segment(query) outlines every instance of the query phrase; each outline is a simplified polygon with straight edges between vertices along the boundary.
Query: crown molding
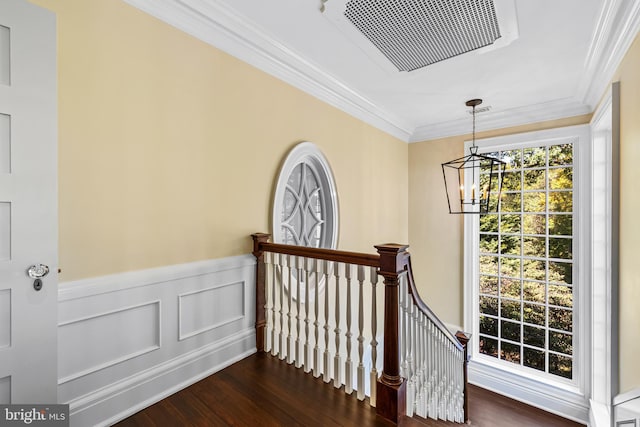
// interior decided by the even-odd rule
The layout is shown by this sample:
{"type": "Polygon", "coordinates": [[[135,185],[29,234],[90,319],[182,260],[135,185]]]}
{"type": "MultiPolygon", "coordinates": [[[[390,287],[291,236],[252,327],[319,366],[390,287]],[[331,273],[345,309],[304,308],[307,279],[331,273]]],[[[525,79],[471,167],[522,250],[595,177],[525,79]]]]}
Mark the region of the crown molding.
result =
{"type": "Polygon", "coordinates": [[[585,72],[580,83],[578,94],[579,98],[593,110],[600,101],[621,62],[640,29],[640,0],[604,0],[597,26],[593,35],[585,64],[585,72]]]}
{"type": "MultiPolygon", "coordinates": [[[[405,142],[415,142],[468,133],[469,123],[464,119],[424,125],[416,128],[406,120],[383,109],[345,84],[274,39],[255,25],[250,25],[232,9],[219,0],[123,0],[127,3],[293,86],[405,142]]],[[[606,88],[640,28],[640,0],[605,0],[591,43],[583,75],[576,98],[557,100],[541,104],[488,113],[480,116],[479,131],[510,127],[590,113],[594,110],[606,88]]]]}
{"type": "Polygon", "coordinates": [[[255,26],[247,23],[237,13],[221,2],[216,0],[123,0],[127,3],[168,24],[177,28],[273,76],[282,80],[307,93],[407,143],[414,128],[402,119],[378,107],[372,102],[277,41],[255,26]]]}
{"type": "MultiPolygon", "coordinates": [[[[567,98],[544,103],[510,109],[478,114],[476,121],[476,132],[507,128],[517,126],[576,116],[590,113],[591,109],[586,105],[572,98],[567,98]]],[[[409,141],[411,143],[437,139],[446,137],[471,133],[471,119],[466,118],[417,127],[409,141]]]]}

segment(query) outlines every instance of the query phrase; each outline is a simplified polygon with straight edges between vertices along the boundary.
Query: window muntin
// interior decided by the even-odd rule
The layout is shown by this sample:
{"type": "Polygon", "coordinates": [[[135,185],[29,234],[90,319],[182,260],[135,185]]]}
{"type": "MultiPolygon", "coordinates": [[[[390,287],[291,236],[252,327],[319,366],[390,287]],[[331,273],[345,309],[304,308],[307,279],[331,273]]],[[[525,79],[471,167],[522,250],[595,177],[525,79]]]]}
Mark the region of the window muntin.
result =
{"type": "Polygon", "coordinates": [[[281,169],[273,201],[273,234],[274,242],[304,246],[330,248],[336,248],[337,244],[338,218],[338,208],[336,187],[332,172],[325,157],[315,145],[309,142],[302,142],[294,147],[288,155],[281,169]]]}
{"type": "Polygon", "coordinates": [[[309,164],[303,162],[296,165],[290,175],[286,185],[284,205],[281,214],[281,227],[283,243],[302,246],[320,247],[323,242],[323,236],[326,229],[326,223],[325,219],[327,215],[326,209],[325,190],[322,186],[316,170],[309,164]]]}
{"type": "Polygon", "coordinates": [[[477,350],[479,354],[567,379],[574,379],[574,318],[573,241],[573,191],[574,139],[530,147],[504,150],[493,154],[509,160],[509,165],[504,177],[500,213],[481,215],[479,219],[477,258],[479,266],[477,312],[478,331],[477,350]]]}

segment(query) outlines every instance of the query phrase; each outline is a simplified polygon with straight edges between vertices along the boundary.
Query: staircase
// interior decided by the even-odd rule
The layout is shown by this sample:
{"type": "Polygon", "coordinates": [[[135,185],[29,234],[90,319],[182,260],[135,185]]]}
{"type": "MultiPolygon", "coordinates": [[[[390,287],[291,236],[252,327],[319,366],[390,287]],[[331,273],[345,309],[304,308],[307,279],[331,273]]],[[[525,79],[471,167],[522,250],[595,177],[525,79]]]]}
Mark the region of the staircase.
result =
{"type": "Polygon", "coordinates": [[[256,344],[258,352],[266,352],[315,377],[364,401],[366,396],[370,405],[376,407],[377,414],[397,424],[406,415],[463,423],[468,421],[467,401],[466,348],[468,337],[460,332],[454,336],[419,297],[411,269],[411,260],[406,246],[393,244],[375,246],[377,255],[270,243],[268,234],[257,233],[252,235],[254,242],[253,253],[257,260],[256,283],[256,344]]]}

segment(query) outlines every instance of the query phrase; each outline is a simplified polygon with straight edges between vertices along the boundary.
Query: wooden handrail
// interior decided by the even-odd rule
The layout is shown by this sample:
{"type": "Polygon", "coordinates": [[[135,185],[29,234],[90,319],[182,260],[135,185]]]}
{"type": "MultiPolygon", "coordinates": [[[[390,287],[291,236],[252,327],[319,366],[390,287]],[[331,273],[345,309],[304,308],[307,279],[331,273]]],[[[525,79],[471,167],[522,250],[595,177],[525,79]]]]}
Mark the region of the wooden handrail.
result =
{"type": "Polygon", "coordinates": [[[453,334],[449,330],[446,326],[433,312],[421,298],[417,290],[414,279],[411,264],[411,258],[407,255],[404,261],[408,277],[409,291],[416,306],[427,316],[429,320],[437,326],[443,333],[459,350],[463,351],[464,347],[458,338],[453,334]]]}
{"type": "Polygon", "coordinates": [[[259,242],[259,249],[263,251],[317,259],[340,262],[350,264],[374,267],[379,267],[380,263],[380,256],[377,254],[370,254],[337,250],[321,248],[307,247],[267,242],[259,242]]]}

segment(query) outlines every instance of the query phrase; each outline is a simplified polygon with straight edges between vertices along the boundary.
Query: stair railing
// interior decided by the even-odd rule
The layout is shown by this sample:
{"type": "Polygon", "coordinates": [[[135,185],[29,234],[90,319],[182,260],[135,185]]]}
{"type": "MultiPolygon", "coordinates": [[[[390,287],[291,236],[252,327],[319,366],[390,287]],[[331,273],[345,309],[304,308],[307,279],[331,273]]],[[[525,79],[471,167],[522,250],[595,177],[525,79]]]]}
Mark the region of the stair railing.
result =
{"type": "Polygon", "coordinates": [[[413,279],[407,246],[392,244],[375,246],[379,254],[370,254],[269,243],[270,234],[257,233],[252,235],[254,243],[253,253],[257,260],[256,275],[256,347],[259,352],[267,352],[332,384],[363,401],[368,395],[370,405],[375,407],[378,414],[396,423],[404,416],[414,414],[459,422],[466,421],[466,342],[459,342],[418,296],[413,279]],[[384,286],[378,286],[379,276],[383,276],[384,286]],[[382,299],[382,314],[378,303],[382,299]]]}

